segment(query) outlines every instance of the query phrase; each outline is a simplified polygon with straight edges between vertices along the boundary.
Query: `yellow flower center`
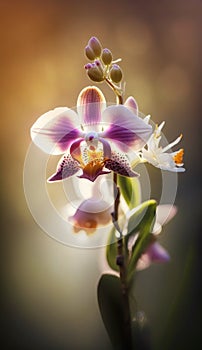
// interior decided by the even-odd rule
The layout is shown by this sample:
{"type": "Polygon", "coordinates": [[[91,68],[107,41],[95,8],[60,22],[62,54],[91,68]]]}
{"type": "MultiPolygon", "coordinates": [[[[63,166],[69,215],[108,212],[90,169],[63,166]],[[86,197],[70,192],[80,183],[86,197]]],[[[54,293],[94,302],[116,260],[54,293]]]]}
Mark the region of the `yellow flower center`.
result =
{"type": "Polygon", "coordinates": [[[102,161],[103,159],[103,152],[101,151],[90,150],[92,149],[88,150],[87,154],[89,161],[94,160],[98,160],[102,161]]]}

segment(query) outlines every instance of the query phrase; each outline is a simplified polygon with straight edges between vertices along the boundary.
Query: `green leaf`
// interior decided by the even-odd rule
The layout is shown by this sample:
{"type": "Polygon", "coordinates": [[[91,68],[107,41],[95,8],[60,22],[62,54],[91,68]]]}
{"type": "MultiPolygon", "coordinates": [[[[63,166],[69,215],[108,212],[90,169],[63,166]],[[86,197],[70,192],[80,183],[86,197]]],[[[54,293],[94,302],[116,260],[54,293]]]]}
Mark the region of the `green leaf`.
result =
{"type": "Polygon", "coordinates": [[[147,223],[149,214],[150,216],[151,209],[148,213],[148,209],[149,207],[151,208],[155,207],[156,209],[156,201],[154,200],[149,200],[142,203],[138,206],[135,208],[133,208],[133,213],[129,219],[128,222],[127,234],[125,238],[126,242],[126,247],[130,236],[142,230],[142,229],[147,223]]]}
{"type": "Polygon", "coordinates": [[[113,270],[118,271],[119,271],[119,268],[117,264],[116,265],[117,249],[117,239],[115,235],[116,229],[115,231],[115,227],[113,227],[110,232],[108,240],[106,249],[106,253],[107,261],[109,265],[113,270]]]}
{"type": "Polygon", "coordinates": [[[129,208],[130,209],[131,209],[139,204],[141,200],[141,195],[139,179],[137,178],[130,178],[118,175],[118,186],[120,187],[120,191],[124,198],[129,208]]]}
{"type": "MultiPolygon", "coordinates": [[[[145,250],[152,241],[153,240],[153,236],[151,233],[156,211],[156,202],[153,200],[151,200],[146,203],[148,203],[146,207],[147,208],[144,216],[140,223],[139,223],[137,227],[138,227],[139,234],[134,246],[131,257],[129,261],[127,275],[127,281],[129,284],[132,280],[133,275],[135,271],[137,262],[140,257],[145,250]]],[[[136,228],[132,230],[134,231],[132,232],[136,232],[136,228]]]]}
{"type": "Polygon", "coordinates": [[[123,304],[121,290],[121,285],[120,280],[118,277],[108,274],[102,275],[98,285],[98,302],[101,315],[105,326],[111,341],[113,345],[116,350],[124,350],[124,336],[123,332],[124,326],[123,328],[124,323],[123,312],[123,304]]]}

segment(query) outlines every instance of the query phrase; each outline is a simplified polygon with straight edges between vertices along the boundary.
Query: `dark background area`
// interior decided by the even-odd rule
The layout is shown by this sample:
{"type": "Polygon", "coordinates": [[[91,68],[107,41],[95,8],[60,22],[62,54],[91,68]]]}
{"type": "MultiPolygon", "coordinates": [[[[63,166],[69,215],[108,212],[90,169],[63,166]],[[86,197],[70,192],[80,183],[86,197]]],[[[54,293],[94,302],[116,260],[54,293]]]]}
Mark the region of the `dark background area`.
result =
{"type": "MultiPolygon", "coordinates": [[[[176,218],[165,228],[162,243],[171,254],[171,262],[165,265],[155,265],[137,275],[136,297],[140,308],[146,313],[150,329],[153,350],[196,349],[201,343],[201,248],[202,244],[200,223],[201,211],[201,158],[199,144],[201,137],[201,89],[200,78],[201,68],[200,53],[202,4],[200,0],[154,1],[76,1],[49,0],[13,1],[0,1],[1,63],[0,67],[1,113],[1,254],[2,277],[1,281],[2,349],[79,349],[109,349],[110,344],[99,314],[96,297],[96,287],[101,271],[98,259],[98,250],[83,250],[64,246],[48,237],[35,223],[27,207],[23,190],[23,164],[30,141],[29,129],[38,116],[56,106],[75,106],[79,91],[90,83],[83,68],[86,61],[82,51],[92,34],[97,36],[105,46],[111,49],[116,57],[122,57],[126,83],[126,96],[133,95],[139,103],[140,110],[145,114],[150,113],[156,123],[166,120],[165,135],[172,142],[182,131],[183,137],[181,145],[185,150],[186,173],[180,174],[176,204],[179,209],[176,218]]],[[[153,169],[150,175],[155,187],[159,187],[153,169]]],[[[108,88],[102,87],[108,99],[114,99],[108,88]]]]}

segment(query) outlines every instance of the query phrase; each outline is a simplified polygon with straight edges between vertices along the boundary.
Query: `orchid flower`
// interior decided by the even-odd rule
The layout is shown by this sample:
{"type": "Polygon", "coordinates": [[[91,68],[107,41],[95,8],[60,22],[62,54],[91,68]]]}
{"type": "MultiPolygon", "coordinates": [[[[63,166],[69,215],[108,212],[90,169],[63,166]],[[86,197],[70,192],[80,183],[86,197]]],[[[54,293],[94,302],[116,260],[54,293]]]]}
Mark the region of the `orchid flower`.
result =
{"type": "MultiPolygon", "coordinates": [[[[183,149],[173,152],[168,153],[166,152],[181,141],[182,135],[179,136],[176,140],[164,147],[159,146],[162,137],[161,135],[161,131],[166,122],[162,122],[159,126],[157,125],[153,133],[149,139],[146,146],[142,150],[142,162],[146,161],[158,168],[164,170],[168,170],[174,172],[183,172],[186,170],[182,167],[183,165],[183,157],[184,151],[183,149]]],[[[145,119],[145,122],[148,122],[148,120],[145,119]]]]}
{"type": "Polygon", "coordinates": [[[70,222],[72,222],[73,226],[74,233],[78,233],[79,231],[84,230],[87,235],[92,234],[95,232],[98,226],[104,226],[111,222],[111,218],[112,206],[111,206],[105,201],[104,200],[93,197],[83,201],[77,209],[74,215],[70,217],[69,218],[70,222]]]}
{"type": "Polygon", "coordinates": [[[131,97],[126,100],[125,105],[115,105],[107,107],[105,98],[101,91],[96,87],[90,86],[83,89],[78,96],[77,105],[77,112],[66,107],[60,107],[43,114],[34,124],[31,129],[31,136],[34,143],[46,153],[55,155],[64,154],[58,164],[56,172],[47,180],[50,182],[61,180],[71,176],[82,170],[81,178],[85,178],[93,182],[99,175],[106,174],[112,171],[123,176],[134,177],[139,175],[132,168],[126,153],[131,149],[135,152],[139,151],[147,143],[152,131],[152,127],[141,118],[137,116],[133,107],[135,103],[131,97]]]}
{"type": "MultiPolygon", "coordinates": [[[[169,261],[170,257],[167,251],[161,245],[157,240],[157,236],[161,233],[162,227],[162,226],[166,224],[175,216],[177,212],[177,208],[176,207],[172,205],[164,204],[165,205],[161,205],[157,206],[155,221],[151,234],[153,234],[154,239],[152,243],[148,246],[146,250],[141,256],[138,261],[136,268],[138,270],[142,270],[148,267],[154,262],[164,263],[169,261]]],[[[129,239],[129,252],[131,249],[131,247],[134,242],[137,238],[137,234],[135,237],[131,237],[131,239],[129,239]]],[[[130,214],[130,215],[133,213],[135,209],[133,209],[130,214]]]]}

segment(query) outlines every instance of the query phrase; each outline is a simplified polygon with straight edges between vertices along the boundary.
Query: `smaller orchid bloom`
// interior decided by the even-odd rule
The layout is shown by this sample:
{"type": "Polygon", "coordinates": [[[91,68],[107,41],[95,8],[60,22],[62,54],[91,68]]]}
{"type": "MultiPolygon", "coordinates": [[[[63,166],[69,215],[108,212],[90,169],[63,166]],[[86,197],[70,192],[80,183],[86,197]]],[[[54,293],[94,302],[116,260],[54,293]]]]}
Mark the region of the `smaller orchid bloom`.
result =
{"type": "Polygon", "coordinates": [[[58,164],[56,173],[48,179],[49,182],[58,181],[72,176],[82,170],[81,178],[85,178],[93,182],[100,175],[109,173],[112,171],[123,176],[134,177],[139,175],[132,168],[126,153],[131,149],[135,152],[139,151],[147,142],[152,132],[152,127],[141,118],[138,115],[134,108],[134,102],[132,98],[127,99],[125,105],[106,106],[106,100],[100,89],[90,86],[82,90],[79,95],[77,102],[77,113],[73,110],[64,107],[60,107],[46,113],[37,119],[31,129],[31,136],[34,143],[46,153],[55,155],[64,154],[58,164]]]}
{"type": "Polygon", "coordinates": [[[83,201],[78,208],[73,216],[69,217],[70,222],[73,224],[73,229],[75,233],[77,233],[82,230],[86,232],[87,235],[92,234],[94,233],[99,226],[104,226],[111,222],[111,218],[112,206],[111,206],[103,200],[97,199],[94,197],[88,199],[83,201]]]}
{"type": "Polygon", "coordinates": [[[170,257],[167,251],[156,241],[152,243],[151,243],[147,249],[145,253],[142,254],[137,263],[136,269],[139,271],[147,268],[153,263],[158,262],[156,263],[161,263],[168,262],[170,259],[170,257]]]}
{"type": "MultiPolygon", "coordinates": [[[[142,161],[144,162],[146,161],[154,166],[163,170],[168,170],[174,172],[184,172],[185,170],[183,167],[183,157],[184,151],[183,149],[173,152],[168,153],[167,151],[180,142],[182,135],[179,136],[176,140],[164,147],[159,146],[162,137],[161,135],[161,131],[165,123],[166,122],[162,122],[159,126],[157,124],[156,128],[151,136],[148,141],[146,147],[143,148],[141,153],[142,157],[142,161]]],[[[144,122],[148,122],[147,116],[144,122]]]]}
{"type": "MultiPolygon", "coordinates": [[[[142,254],[137,263],[136,269],[138,270],[142,270],[148,267],[153,263],[155,262],[162,263],[167,262],[171,259],[167,251],[158,243],[157,239],[157,235],[161,232],[163,225],[167,224],[176,214],[177,210],[176,206],[164,204],[166,205],[161,205],[157,206],[155,221],[152,232],[151,233],[153,236],[153,240],[151,244],[147,247],[146,251],[142,254]]],[[[128,244],[129,251],[131,251],[133,245],[136,240],[138,235],[134,235],[136,236],[130,238],[128,244]]],[[[130,214],[131,215],[136,209],[133,209],[130,214]]]]}

